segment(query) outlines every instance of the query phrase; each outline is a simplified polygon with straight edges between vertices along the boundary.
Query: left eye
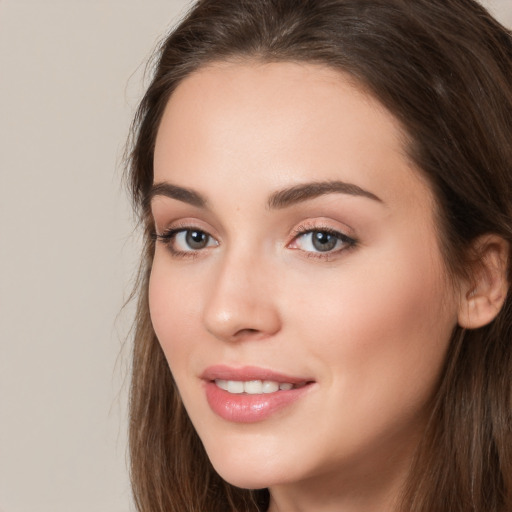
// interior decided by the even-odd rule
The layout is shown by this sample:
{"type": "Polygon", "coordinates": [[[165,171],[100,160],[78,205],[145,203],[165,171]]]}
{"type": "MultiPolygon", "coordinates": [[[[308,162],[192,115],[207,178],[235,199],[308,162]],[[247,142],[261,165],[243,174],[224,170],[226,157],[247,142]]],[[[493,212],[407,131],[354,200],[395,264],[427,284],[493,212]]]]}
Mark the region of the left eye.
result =
{"type": "Polygon", "coordinates": [[[332,252],[340,249],[344,246],[353,243],[353,240],[341,233],[322,230],[315,230],[306,232],[296,237],[293,245],[297,248],[307,252],[332,252]]]}

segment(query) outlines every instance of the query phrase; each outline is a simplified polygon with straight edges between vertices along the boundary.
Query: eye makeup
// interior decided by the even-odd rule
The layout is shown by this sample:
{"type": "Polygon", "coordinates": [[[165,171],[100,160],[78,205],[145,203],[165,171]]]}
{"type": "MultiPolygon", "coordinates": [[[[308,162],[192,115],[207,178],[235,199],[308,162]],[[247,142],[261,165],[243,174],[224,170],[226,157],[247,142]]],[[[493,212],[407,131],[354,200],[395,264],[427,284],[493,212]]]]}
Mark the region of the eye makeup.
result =
{"type": "MultiPolygon", "coordinates": [[[[331,260],[341,253],[353,248],[357,245],[357,240],[332,227],[316,223],[311,223],[300,225],[292,231],[291,240],[284,246],[288,249],[299,251],[312,258],[331,260]]],[[[159,234],[155,232],[152,237],[155,242],[162,242],[174,258],[183,258],[196,257],[205,251],[219,246],[220,242],[205,230],[189,224],[183,224],[170,228],[159,234]]]]}

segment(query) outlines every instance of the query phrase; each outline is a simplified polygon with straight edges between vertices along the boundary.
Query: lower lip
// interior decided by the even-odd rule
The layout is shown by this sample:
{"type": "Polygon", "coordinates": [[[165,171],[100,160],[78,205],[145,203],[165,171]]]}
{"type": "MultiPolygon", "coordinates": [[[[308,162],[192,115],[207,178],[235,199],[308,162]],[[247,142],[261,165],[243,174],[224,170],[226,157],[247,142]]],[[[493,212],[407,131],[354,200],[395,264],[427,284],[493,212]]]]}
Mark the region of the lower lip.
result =
{"type": "Polygon", "coordinates": [[[208,403],[213,412],[225,420],[238,423],[252,423],[265,420],[275,413],[284,409],[306,394],[311,389],[311,384],[289,390],[283,390],[272,393],[264,394],[232,394],[220,388],[213,382],[206,382],[206,395],[208,403]]]}

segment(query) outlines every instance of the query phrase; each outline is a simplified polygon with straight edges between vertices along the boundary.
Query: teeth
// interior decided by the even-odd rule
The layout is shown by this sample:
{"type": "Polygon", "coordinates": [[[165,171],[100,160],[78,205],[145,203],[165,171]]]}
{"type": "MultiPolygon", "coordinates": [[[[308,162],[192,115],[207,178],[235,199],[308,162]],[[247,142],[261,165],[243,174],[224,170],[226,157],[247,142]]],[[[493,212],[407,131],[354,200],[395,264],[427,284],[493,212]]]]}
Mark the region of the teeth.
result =
{"type": "Polygon", "coordinates": [[[277,382],[271,381],[265,381],[262,383],[262,387],[263,393],[273,393],[279,390],[279,385],[277,382]]]}
{"type": "Polygon", "coordinates": [[[279,383],[275,381],[261,380],[239,381],[216,379],[215,382],[218,387],[233,394],[243,394],[241,393],[252,394],[273,393],[281,390],[285,391],[290,390],[296,387],[300,387],[300,385],[295,386],[293,383],[279,383]]]}
{"type": "Polygon", "coordinates": [[[248,381],[243,383],[243,388],[246,394],[261,394],[263,391],[263,386],[264,388],[262,381],[258,380],[254,380],[252,381],[248,381]]]}
{"type": "Polygon", "coordinates": [[[236,394],[240,394],[244,392],[244,383],[240,381],[227,381],[227,391],[230,393],[236,394]]]}
{"type": "Polygon", "coordinates": [[[228,390],[228,381],[226,380],[217,379],[215,382],[218,387],[226,391],[228,390]]]}

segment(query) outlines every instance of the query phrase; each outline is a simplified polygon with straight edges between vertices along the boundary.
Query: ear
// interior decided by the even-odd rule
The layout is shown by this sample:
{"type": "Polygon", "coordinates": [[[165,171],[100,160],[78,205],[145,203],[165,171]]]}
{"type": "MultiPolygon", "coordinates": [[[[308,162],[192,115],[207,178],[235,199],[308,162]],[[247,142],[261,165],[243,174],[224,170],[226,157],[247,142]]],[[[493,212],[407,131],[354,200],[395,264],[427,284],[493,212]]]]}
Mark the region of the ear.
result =
{"type": "Polygon", "coordinates": [[[506,298],[509,286],[507,277],[508,271],[508,265],[509,245],[507,241],[496,235],[489,234],[479,237],[473,245],[472,250],[475,257],[472,261],[470,271],[472,279],[463,286],[458,317],[458,322],[461,327],[469,329],[475,329],[483,326],[493,321],[501,309],[506,298]]]}

